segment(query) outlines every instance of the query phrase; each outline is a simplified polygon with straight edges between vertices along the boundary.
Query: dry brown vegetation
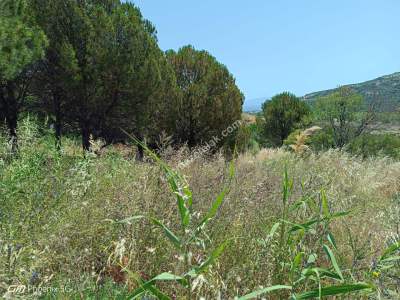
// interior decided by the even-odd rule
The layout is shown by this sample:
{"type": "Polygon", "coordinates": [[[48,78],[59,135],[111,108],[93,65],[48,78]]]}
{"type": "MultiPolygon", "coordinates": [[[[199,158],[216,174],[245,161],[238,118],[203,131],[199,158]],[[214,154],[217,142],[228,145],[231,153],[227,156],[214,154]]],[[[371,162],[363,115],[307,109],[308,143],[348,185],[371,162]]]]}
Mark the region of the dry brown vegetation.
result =
{"type": "MultiPolygon", "coordinates": [[[[118,224],[114,222],[138,215],[154,216],[175,232],[181,232],[175,197],[170,191],[164,174],[154,162],[139,163],[127,155],[120,155],[118,149],[111,149],[100,157],[90,154],[84,159],[71,141],[64,141],[64,153],[60,156],[51,149],[51,143],[44,139],[33,137],[34,133],[28,132],[28,138],[22,140],[20,158],[9,161],[5,146],[1,150],[0,188],[2,213],[0,240],[1,249],[0,264],[0,289],[4,295],[8,284],[28,284],[35,276],[38,285],[70,285],[73,289],[74,297],[85,298],[91,293],[99,293],[111,284],[111,290],[133,291],[137,286],[138,275],[145,281],[162,272],[183,273],[182,257],[157,228],[142,219],[128,224],[118,224]]],[[[277,283],[276,262],[280,254],[275,242],[266,241],[272,226],[279,220],[282,209],[282,175],[286,166],[289,176],[293,181],[293,190],[288,201],[292,203],[302,197],[313,198],[318,205],[323,189],[328,199],[330,212],[350,211],[349,215],[332,221],[329,227],[337,243],[336,257],[346,278],[376,284],[377,288],[372,297],[392,299],[387,290],[399,293],[399,268],[392,275],[374,272],[374,264],[388,245],[399,240],[400,206],[400,163],[386,158],[361,160],[339,151],[329,151],[318,155],[310,153],[300,156],[283,150],[263,149],[256,155],[242,154],[235,161],[235,175],[216,217],[208,224],[203,242],[192,249],[192,264],[201,263],[215,246],[230,240],[224,252],[197,281],[192,297],[199,297],[228,299],[277,283]]],[[[205,158],[200,157],[179,170],[179,163],[185,159],[187,151],[183,149],[165,155],[165,159],[186,178],[193,193],[193,219],[200,218],[228,182],[228,166],[222,155],[205,158]]],[[[316,241],[321,238],[318,227],[300,243],[306,255],[318,254],[316,264],[322,267],[329,267],[329,262],[316,241]]],[[[159,283],[159,289],[173,297],[184,294],[179,285],[159,283]]],[[[305,222],[314,213],[305,207],[293,216],[297,223],[305,222]]],[[[68,299],[72,295],[57,295],[68,299]]]]}

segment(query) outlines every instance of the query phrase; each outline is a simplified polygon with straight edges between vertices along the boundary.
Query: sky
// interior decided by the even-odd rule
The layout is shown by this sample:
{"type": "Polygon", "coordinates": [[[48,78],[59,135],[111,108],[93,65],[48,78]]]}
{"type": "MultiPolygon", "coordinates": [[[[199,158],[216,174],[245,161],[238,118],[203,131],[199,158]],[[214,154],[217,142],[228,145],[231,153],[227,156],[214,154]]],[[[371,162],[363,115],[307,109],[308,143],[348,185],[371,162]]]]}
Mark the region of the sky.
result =
{"type": "Polygon", "coordinates": [[[336,87],[340,85],[365,81],[384,75],[400,71],[400,0],[250,0],[246,1],[228,0],[133,0],[144,16],[157,27],[159,44],[163,50],[174,49],[190,44],[196,48],[207,50],[229,69],[234,76],[239,87],[245,95],[246,99],[267,98],[283,91],[290,91],[301,97],[307,93],[336,87]]]}

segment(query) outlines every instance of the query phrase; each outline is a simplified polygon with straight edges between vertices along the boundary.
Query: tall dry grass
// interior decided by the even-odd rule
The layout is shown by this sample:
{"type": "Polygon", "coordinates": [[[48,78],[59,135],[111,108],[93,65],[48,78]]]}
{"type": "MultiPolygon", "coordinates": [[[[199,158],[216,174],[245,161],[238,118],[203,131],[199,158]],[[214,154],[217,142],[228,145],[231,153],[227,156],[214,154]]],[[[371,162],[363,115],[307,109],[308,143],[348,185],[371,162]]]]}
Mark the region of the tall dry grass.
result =
{"type": "MultiPolygon", "coordinates": [[[[176,194],[172,194],[163,170],[154,162],[140,163],[116,149],[110,149],[100,157],[93,154],[82,157],[73,141],[65,140],[62,154],[54,152],[51,138],[31,129],[20,133],[22,142],[19,157],[13,159],[8,156],[6,141],[2,139],[0,158],[0,202],[1,206],[0,239],[0,293],[12,298],[6,288],[11,284],[70,287],[69,294],[57,293],[58,298],[86,298],[92,295],[123,298],[139,287],[138,281],[144,282],[161,273],[185,274],[188,261],[194,266],[203,264],[215,248],[229,240],[223,252],[191,284],[191,298],[229,299],[291,279],[278,273],[287,267],[278,265],[289,258],[288,250],[275,239],[269,240],[270,229],[282,219],[282,175],[286,168],[293,187],[287,199],[288,206],[305,197],[318,206],[321,202],[321,189],[326,196],[330,213],[349,211],[349,215],[329,221],[329,231],[334,237],[337,248],[334,252],[346,282],[368,282],[376,287],[370,298],[395,299],[399,296],[399,264],[394,260],[394,268],[385,271],[378,268],[380,259],[389,245],[399,241],[400,163],[389,159],[358,159],[338,150],[317,154],[310,153],[300,156],[283,150],[263,149],[256,155],[242,154],[235,161],[235,173],[216,216],[206,224],[202,238],[185,250],[190,257],[184,257],[163,234],[163,229],[144,218],[122,223],[117,222],[137,215],[155,218],[172,231],[184,235],[179,214],[176,208],[176,194]]],[[[187,150],[168,154],[168,164],[180,173],[192,192],[191,216],[193,224],[198,224],[207,213],[218,195],[229,183],[228,165],[221,154],[205,158],[199,157],[188,164],[178,164],[187,158],[187,150]]],[[[305,253],[300,265],[305,268],[313,264],[335,271],[321,244],[314,241],[327,237],[319,226],[307,232],[307,236],[298,246],[290,249],[293,255],[298,249],[305,253]],[[309,263],[311,253],[316,255],[316,262],[309,263]]],[[[160,282],[155,285],[161,291],[178,299],[187,293],[187,287],[169,282],[160,282]]],[[[308,206],[287,215],[291,222],[304,223],[317,213],[317,207],[308,206]]],[[[296,288],[312,289],[319,285],[305,283],[296,288]]],[[[28,294],[23,297],[37,298],[36,294],[28,294]]],[[[349,299],[364,297],[357,293],[349,299]]],[[[327,278],[325,284],[333,284],[327,278]]]]}

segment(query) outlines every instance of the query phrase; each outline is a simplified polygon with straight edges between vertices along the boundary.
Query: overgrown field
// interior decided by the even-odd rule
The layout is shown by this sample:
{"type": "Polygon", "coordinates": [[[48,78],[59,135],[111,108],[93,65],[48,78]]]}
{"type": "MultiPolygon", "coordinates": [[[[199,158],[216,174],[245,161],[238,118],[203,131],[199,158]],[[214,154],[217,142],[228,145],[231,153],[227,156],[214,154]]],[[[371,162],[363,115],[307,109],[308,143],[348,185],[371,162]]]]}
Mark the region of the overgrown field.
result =
{"type": "Polygon", "coordinates": [[[20,147],[18,157],[11,157],[5,137],[1,139],[0,164],[0,293],[11,299],[19,298],[96,299],[124,299],[130,296],[157,294],[160,298],[168,296],[174,299],[233,299],[263,288],[280,285],[276,290],[259,296],[268,299],[286,299],[297,294],[297,299],[317,298],[336,291],[334,287],[361,291],[337,295],[337,299],[400,299],[399,235],[400,225],[400,163],[386,158],[361,159],[336,151],[301,156],[281,150],[261,150],[257,155],[243,154],[233,161],[234,171],[222,156],[198,158],[185,165],[178,165],[187,158],[187,150],[163,152],[162,159],[182,176],[155,161],[136,162],[130,149],[110,148],[99,156],[89,152],[84,159],[79,148],[72,140],[64,139],[61,154],[54,150],[54,142],[50,136],[27,124],[20,126],[20,147]],[[18,294],[7,291],[10,284],[38,288],[18,294]],[[160,274],[164,274],[148,284],[140,285],[160,274]],[[177,204],[181,199],[183,203],[179,210],[177,204]],[[170,192],[175,183],[176,193],[170,192]]]}

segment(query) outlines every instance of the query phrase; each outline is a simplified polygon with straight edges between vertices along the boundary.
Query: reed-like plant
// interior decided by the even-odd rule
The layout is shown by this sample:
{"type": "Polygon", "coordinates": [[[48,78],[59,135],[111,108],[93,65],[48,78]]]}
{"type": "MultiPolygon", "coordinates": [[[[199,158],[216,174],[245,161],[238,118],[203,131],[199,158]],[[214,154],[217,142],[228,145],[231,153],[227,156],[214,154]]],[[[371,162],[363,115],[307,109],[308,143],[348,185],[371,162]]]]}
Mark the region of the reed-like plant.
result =
{"type": "Polygon", "coordinates": [[[176,171],[171,168],[144,144],[131,136],[133,140],[144,148],[149,157],[162,169],[167,180],[171,191],[175,196],[180,219],[180,229],[179,233],[174,232],[160,220],[151,216],[138,215],[117,222],[122,223],[129,224],[136,220],[143,219],[147,219],[152,225],[161,229],[165,237],[168,239],[183,258],[183,268],[185,271],[181,274],[162,273],[147,281],[143,281],[138,275],[126,270],[138,283],[139,287],[130,294],[130,299],[136,299],[148,293],[152,294],[160,299],[172,299],[154,286],[156,282],[164,281],[175,282],[182,286],[186,291],[186,295],[187,299],[192,299],[192,293],[194,289],[194,283],[218,258],[223,252],[229,241],[228,239],[213,249],[207,258],[197,265],[192,264],[193,251],[199,243],[205,245],[202,235],[205,231],[207,223],[214,218],[223,202],[232,180],[234,176],[234,164],[230,162],[229,175],[229,179],[222,191],[213,202],[207,213],[202,217],[198,223],[194,222],[194,215],[192,207],[193,201],[192,192],[185,178],[176,171]]]}
{"type": "Polygon", "coordinates": [[[326,296],[340,295],[360,291],[365,291],[369,292],[374,289],[372,284],[360,282],[354,282],[351,278],[346,278],[334,253],[337,247],[334,237],[330,230],[330,223],[335,219],[347,216],[351,212],[331,212],[325,191],[321,190],[318,197],[303,196],[295,201],[290,202],[293,189],[293,182],[288,175],[287,168],[285,168],[282,186],[282,210],[280,220],[272,226],[264,244],[274,251],[275,265],[273,276],[273,281],[275,285],[258,290],[238,298],[240,300],[253,299],[267,293],[277,292],[279,299],[310,299],[317,298],[321,299],[326,296]],[[328,266],[323,266],[318,254],[310,250],[321,248],[326,257],[325,262],[328,266]],[[309,220],[298,224],[295,217],[303,213],[301,212],[310,214],[309,220]],[[274,239],[276,240],[274,248],[273,244],[274,239]]]}

